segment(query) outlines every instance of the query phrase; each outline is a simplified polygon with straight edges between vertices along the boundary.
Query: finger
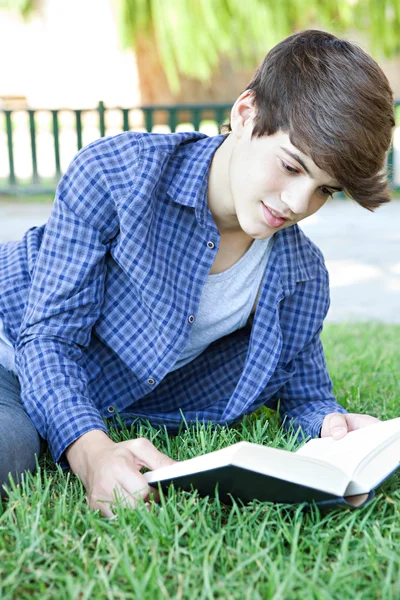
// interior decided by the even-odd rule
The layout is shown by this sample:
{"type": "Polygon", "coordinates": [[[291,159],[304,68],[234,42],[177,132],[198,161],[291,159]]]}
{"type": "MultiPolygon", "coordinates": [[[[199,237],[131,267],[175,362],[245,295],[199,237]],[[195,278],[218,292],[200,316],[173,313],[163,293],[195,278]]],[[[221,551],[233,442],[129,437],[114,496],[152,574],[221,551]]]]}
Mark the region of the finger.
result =
{"type": "Polygon", "coordinates": [[[153,498],[156,503],[160,501],[158,490],[154,487],[149,485],[143,474],[139,473],[134,473],[133,476],[129,475],[130,476],[121,475],[119,479],[120,484],[126,494],[137,501],[141,497],[146,502],[153,498]]]}
{"type": "Polygon", "coordinates": [[[99,510],[102,516],[106,518],[111,519],[115,518],[116,516],[112,511],[110,507],[111,507],[111,502],[110,500],[102,499],[96,499],[96,500],[89,502],[88,502],[91,509],[95,512],[99,510]]]}
{"type": "Polygon", "coordinates": [[[137,463],[140,464],[140,468],[144,466],[150,470],[154,470],[166,466],[176,464],[176,461],[161,452],[146,438],[137,438],[135,439],[124,442],[130,449],[134,455],[137,463]]]}
{"type": "Polygon", "coordinates": [[[155,502],[159,503],[160,501],[160,495],[158,489],[152,486],[149,486],[149,496],[150,498],[153,497],[155,502]]]}
{"type": "MultiPolygon", "coordinates": [[[[131,508],[137,509],[141,506],[142,502],[141,501],[142,496],[140,496],[136,491],[132,494],[128,492],[124,488],[120,487],[115,492],[115,502],[124,508],[133,509],[131,508]]],[[[149,513],[152,509],[152,502],[143,498],[143,505],[149,513]]]]}
{"type": "Polygon", "coordinates": [[[111,519],[117,516],[115,514],[112,510],[112,507],[115,507],[118,503],[125,507],[136,508],[138,503],[138,497],[142,491],[134,487],[133,493],[130,493],[123,488],[120,484],[116,484],[111,492],[112,496],[107,498],[96,497],[91,499],[90,505],[93,510],[100,510],[102,516],[111,519]]]}
{"type": "Polygon", "coordinates": [[[122,486],[114,487],[114,494],[115,500],[114,502],[124,508],[135,509],[139,506],[139,497],[141,497],[141,490],[135,490],[131,493],[122,486]]]}
{"type": "Polygon", "coordinates": [[[338,413],[332,413],[331,417],[329,421],[329,427],[330,433],[333,438],[337,440],[342,438],[346,435],[348,430],[347,427],[347,422],[344,414],[338,413]]]}
{"type": "Polygon", "coordinates": [[[373,416],[359,413],[350,413],[346,415],[347,427],[348,425],[348,431],[352,431],[374,424],[378,423],[382,420],[373,416]]]}

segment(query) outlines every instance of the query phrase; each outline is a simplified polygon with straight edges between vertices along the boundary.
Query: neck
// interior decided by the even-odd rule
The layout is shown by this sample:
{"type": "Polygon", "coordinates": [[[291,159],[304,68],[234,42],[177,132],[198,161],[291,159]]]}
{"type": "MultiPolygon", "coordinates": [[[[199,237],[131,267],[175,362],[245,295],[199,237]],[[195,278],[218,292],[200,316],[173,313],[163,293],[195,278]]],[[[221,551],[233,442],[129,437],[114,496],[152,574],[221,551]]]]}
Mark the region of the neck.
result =
{"type": "Polygon", "coordinates": [[[245,235],[241,228],[237,218],[234,204],[231,192],[229,172],[229,166],[235,139],[231,133],[218,148],[215,153],[211,163],[208,180],[208,205],[218,229],[221,235],[228,234],[245,235]]]}

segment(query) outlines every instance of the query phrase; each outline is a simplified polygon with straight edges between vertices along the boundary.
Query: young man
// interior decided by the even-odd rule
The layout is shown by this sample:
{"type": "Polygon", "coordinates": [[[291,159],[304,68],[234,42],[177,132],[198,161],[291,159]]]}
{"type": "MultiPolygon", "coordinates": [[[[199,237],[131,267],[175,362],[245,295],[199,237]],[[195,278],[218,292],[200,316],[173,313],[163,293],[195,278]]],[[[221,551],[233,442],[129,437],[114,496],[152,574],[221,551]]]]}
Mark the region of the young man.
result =
{"type": "Polygon", "coordinates": [[[80,476],[87,490],[90,506],[111,517],[115,490],[133,507],[138,492],[146,499],[151,491],[139,469],[145,466],[151,469],[174,462],[144,438],[115,443],[108,436],[104,420],[120,415],[128,425],[139,416],[176,432],[182,417],[231,425],[263,404],[275,408],[279,399],[285,426],[300,427],[306,436],[340,436],[376,421],[372,416],[347,413],[334,398],[319,336],[329,305],[328,276],[321,253],[296,224],[321,208],[331,194],[341,188],[370,211],[390,199],[384,167],[394,128],[393,97],[388,81],[376,63],[358,47],[321,31],[303,31],[288,38],[272,49],[232,108],[228,133],[211,138],[195,132],[166,135],[127,133],[99,140],[79,152],[60,182],[48,224],[29,230],[20,242],[0,245],[0,313],[2,317],[1,420],[1,481],[35,467],[34,454],[39,455],[41,438],[48,441],[53,459],[80,476]]]}

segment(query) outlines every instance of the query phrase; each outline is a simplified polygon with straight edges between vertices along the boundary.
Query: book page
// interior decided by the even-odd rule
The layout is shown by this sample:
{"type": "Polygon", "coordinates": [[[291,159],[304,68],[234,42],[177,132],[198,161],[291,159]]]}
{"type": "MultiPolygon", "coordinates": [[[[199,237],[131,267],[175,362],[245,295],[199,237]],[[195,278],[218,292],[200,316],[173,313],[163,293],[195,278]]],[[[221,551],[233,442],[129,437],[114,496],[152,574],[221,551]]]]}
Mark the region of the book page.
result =
{"type": "Polygon", "coordinates": [[[298,455],[312,457],[338,467],[351,478],[358,465],[369,455],[372,456],[378,452],[380,446],[385,447],[390,437],[400,437],[400,418],[396,418],[373,424],[349,433],[343,438],[339,440],[335,440],[331,437],[316,439],[311,440],[294,453],[298,455]]]}
{"type": "Polygon", "coordinates": [[[332,465],[321,461],[313,457],[296,456],[296,453],[252,443],[247,441],[237,443],[225,448],[180,462],[173,465],[162,467],[154,471],[146,472],[144,476],[149,484],[171,478],[178,478],[185,475],[212,470],[229,465],[233,465],[245,469],[302,485],[339,496],[343,495],[349,483],[349,479],[344,472],[332,465]]]}
{"type": "Polygon", "coordinates": [[[400,436],[392,436],[383,448],[373,456],[368,459],[364,459],[357,467],[353,475],[353,479],[346,490],[346,494],[357,494],[369,490],[374,489],[380,485],[390,475],[396,471],[400,465],[400,436]]]}

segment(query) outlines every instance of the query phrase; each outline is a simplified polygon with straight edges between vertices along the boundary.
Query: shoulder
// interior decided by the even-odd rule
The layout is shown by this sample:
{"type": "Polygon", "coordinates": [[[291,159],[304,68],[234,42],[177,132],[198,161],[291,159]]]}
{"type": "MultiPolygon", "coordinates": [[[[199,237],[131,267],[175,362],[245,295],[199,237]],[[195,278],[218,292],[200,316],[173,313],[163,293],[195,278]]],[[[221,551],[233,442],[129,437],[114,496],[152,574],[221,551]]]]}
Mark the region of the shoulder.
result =
{"type": "Polygon", "coordinates": [[[198,132],[187,132],[168,134],[154,134],[142,132],[126,132],[99,139],[87,145],[76,154],[60,181],[56,197],[68,204],[69,208],[86,219],[94,219],[99,225],[121,199],[132,193],[142,181],[155,181],[163,171],[170,157],[181,146],[208,136],[198,132]],[[94,217],[98,212],[98,218],[94,217]]]}
{"type": "Polygon", "coordinates": [[[299,226],[296,227],[295,235],[297,236],[299,243],[299,248],[301,257],[303,264],[310,264],[314,265],[317,270],[324,273],[328,273],[325,262],[325,259],[323,253],[319,247],[309,238],[299,226]]]}
{"type": "Polygon", "coordinates": [[[200,132],[185,132],[166,134],[162,134],[142,132],[133,132],[129,131],[97,140],[89,144],[75,156],[81,160],[89,162],[94,161],[101,165],[107,166],[111,162],[118,160],[129,161],[141,155],[150,152],[173,154],[178,147],[208,137],[200,132]]]}
{"type": "Polygon", "coordinates": [[[281,271],[281,280],[283,288],[284,299],[282,303],[281,314],[282,322],[288,322],[293,323],[293,314],[297,315],[297,320],[303,322],[305,317],[310,325],[309,332],[314,332],[320,327],[327,314],[330,303],[329,275],[322,252],[318,246],[308,238],[298,225],[294,225],[280,232],[279,241],[279,262],[284,265],[281,271]]]}
{"type": "Polygon", "coordinates": [[[173,153],[178,146],[202,139],[208,136],[199,132],[185,132],[166,134],[162,134],[130,131],[110,136],[101,138],[90,143],[80,150],[74,157],[73,162],[86,163],[96,162],[101,165],[119,158],[126,158],[146,152],[152,151],[173,153]]]}
{"type": "Polygon", "coordinates": [[[155,134],[143,132],[126,132],[119,134],[99,139],[87,145],[76,154],[63,177],[64,182],[72,177],[83,183],[85,179],[95,176],[100,182],[111,187],[114,194],[122,193],[132,184],[132,177],[141,169],[148,169],[149,155],[153,163],[163,163],[183,145],[208,137],[198,132],[186,132],[167,134],[155,134]]]}

